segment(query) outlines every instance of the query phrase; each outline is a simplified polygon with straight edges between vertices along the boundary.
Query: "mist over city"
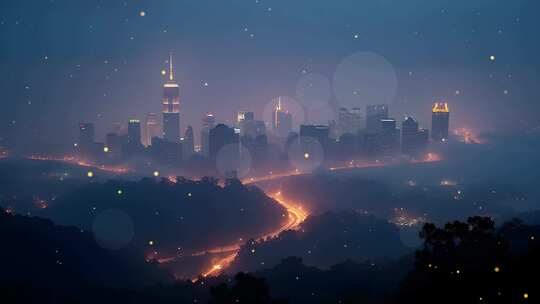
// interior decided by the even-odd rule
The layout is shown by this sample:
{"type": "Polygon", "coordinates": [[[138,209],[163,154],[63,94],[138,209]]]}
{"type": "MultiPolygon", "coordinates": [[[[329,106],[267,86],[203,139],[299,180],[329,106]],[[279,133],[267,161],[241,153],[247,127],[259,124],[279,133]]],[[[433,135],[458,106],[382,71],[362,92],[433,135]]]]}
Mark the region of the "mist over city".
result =
{"type": "Polygon", "coordinates": [[[533,278],[540,269],[540,189],[540,120],[539,2],[531,0],[503,1],[298,0],[136,1],[3,0],[0,4],[0,90],[0,238],[0,298],[3,303],[327,303],[537,303],[538,289],[533,278]]]}

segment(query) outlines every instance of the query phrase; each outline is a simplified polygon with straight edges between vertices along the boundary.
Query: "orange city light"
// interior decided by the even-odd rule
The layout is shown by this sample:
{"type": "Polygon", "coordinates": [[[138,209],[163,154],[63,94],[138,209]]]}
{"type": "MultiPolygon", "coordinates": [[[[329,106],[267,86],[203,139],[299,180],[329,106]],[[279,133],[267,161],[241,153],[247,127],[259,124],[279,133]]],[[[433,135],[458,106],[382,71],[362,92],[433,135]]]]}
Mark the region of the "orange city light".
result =
{"type": "Polygon", "coordinates": [[[433,105],[432,112],[435,113],[449,113],[449,109],[448,104],[447,102],[439,102],[441,103],[436,103],[433,105]]]}

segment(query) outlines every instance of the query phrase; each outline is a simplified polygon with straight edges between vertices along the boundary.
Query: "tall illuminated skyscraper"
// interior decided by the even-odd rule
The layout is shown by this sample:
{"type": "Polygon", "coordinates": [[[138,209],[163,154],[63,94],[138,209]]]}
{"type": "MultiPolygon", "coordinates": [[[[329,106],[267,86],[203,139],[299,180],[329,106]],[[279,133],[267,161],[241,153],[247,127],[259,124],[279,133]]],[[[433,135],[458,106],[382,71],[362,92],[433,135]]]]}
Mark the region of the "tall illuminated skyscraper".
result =
{"type": "Polygon", "coordinates": [[[432,141],[443,142],[447,141],[449,132],[449,114],[450,114],[449,110],[448,103],[444,102],[435,103],[432,109],[432,141]]]}
{"type": "Polygon", "coordinates": [[[275,109],[272,113],[272,128],[275,134],[281,137],[286,137],[292,130],[292,114],[285,110],[282,106],[281,102],[281,98],[279,98],[278,103],[275,109]]]}
{"type": "Polygon", "coordinates": [[[171,54],[169,61],[169,80],[164,84],[163,97],[163,137],[165,141],[176,143],[180,142],[180,108],[179,85],[174,80],[173,60],[171,54]]]}

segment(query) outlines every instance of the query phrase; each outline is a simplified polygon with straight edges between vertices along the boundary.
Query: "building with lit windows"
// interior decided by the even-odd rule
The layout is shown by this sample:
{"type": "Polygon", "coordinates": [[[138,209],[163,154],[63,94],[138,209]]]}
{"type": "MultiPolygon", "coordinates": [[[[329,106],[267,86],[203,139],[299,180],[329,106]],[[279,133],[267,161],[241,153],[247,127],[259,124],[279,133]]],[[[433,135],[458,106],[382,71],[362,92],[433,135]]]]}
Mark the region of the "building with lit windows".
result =
{"type": "Polygon", "coordinates": [[[180,142],[180,107],[179,86],[174,79],[173,60],[171,54],[169,61],[169,78],[163,87],[163,107],[162,111],[163,117],[163,139],[169,142],[176,143],[180,142]]]}

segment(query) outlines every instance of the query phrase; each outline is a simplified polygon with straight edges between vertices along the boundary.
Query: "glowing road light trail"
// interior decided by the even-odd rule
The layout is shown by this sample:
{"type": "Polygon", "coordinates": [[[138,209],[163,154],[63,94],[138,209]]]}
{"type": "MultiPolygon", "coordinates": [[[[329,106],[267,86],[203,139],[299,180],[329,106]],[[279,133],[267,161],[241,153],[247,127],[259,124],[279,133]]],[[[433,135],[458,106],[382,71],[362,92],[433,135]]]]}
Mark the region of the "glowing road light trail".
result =
{"type": "MultiPolygon", "coordinates": [[[[269,238],[273,238],[277,236],[282,232],[288,230],[293,230],[298,229],[302,222],[309,216],[309,212],[301,207],[285,199],[281,194],[281,192],[276,192],[275,194],[266,194],[273,199],[287,210],[288,214],[288,219],[285,224],[275,231],[266,234],[258,238],[256,241],[262,241],[269,238]]],[[[223,269],[228,267],[235,259],[241,247],[241,243],[233,245],[214,249],[203,252],[196,253],[193,255],[208,253],[231,253],[214,263],[208,270],[204,271],[201,275],[205,277],[219,274],[223,269]]]]}
{"type": "Polygon", "coordinates": [[[74,165],[78,165],[82,167],[95,168],[95,169],[111,173],[122,174],[128,173],[129,169],[122,167],[117,167],[102,165],[95,164],[72,156],[66,156],[61,158],[46,156],[39,156],[33,155],[27,158],[32,160],[53,161],[63,162],[74,165]]]}

